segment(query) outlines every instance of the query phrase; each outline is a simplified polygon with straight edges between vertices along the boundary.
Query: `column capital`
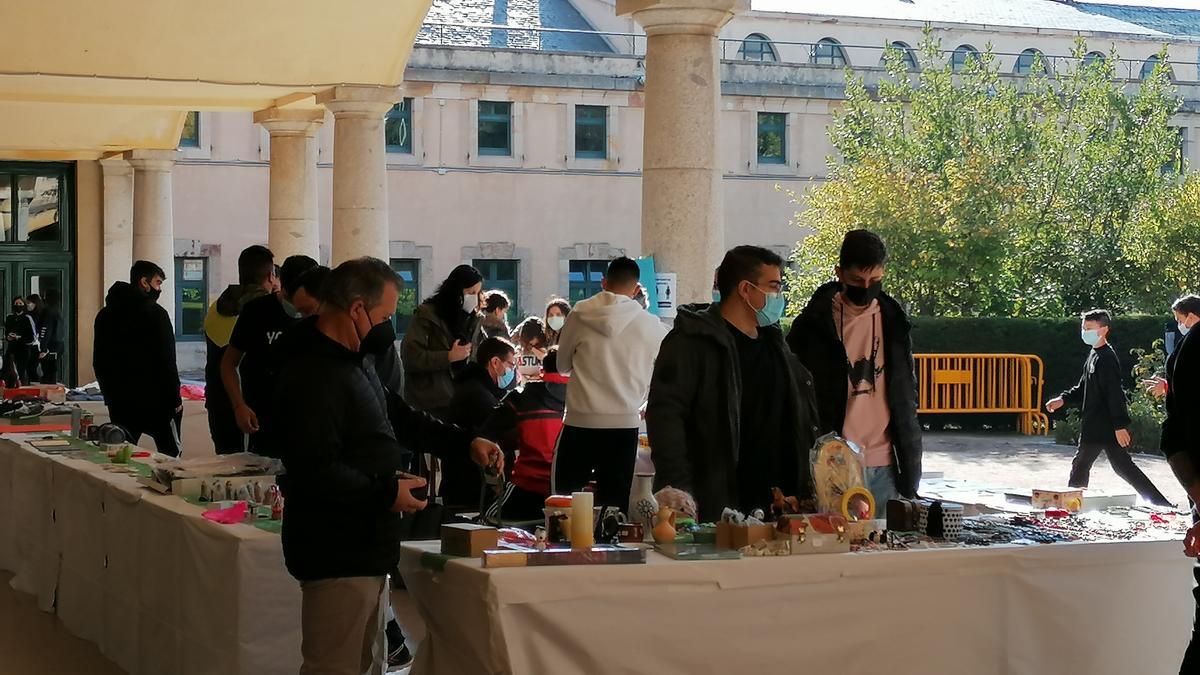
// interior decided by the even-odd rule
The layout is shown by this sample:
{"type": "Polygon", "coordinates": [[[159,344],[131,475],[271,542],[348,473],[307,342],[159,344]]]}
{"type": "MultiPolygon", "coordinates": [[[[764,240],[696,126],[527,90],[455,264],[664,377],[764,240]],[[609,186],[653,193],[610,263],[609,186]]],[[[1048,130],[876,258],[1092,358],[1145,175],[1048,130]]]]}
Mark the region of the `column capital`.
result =
{"type": "Polygon", "coordinates": [[[316,94],[316,101],[334,113],[335,118],[359,117],[382,118],[391,107],[401,99],[400,88],[396,86],[340,85],[316,94]]]}
{"type": "Polygon", "coordinates": [[[750,10],[750,0],[616,0],[616,15],[631,15],[644,29],[648,36],[675,34],[685,34],[715,36],[736,14],[750,10]]]}
{"type": "Polygon", "coordinates": [[[99,160],[104,177],[112,177],[131,176],[133,172],[133,166],[121,155],[117,155],[99,160]]]}
{"type": "Polygon", "coordinates": [[[274,107],[257,111],[253,115],[254,121],[264,127],[272,136],[298,136],[311,137],[315,135],[317,130],[324,121],[325,115],[325,109],[284,109],[274,107]]]}
{"type": "Polygon", "coordinates": [[[157,171],[166,172],[171,170],[179,153],[175,150],[135,149],[124,153],[124,158],[136,171],[157,171]]]}

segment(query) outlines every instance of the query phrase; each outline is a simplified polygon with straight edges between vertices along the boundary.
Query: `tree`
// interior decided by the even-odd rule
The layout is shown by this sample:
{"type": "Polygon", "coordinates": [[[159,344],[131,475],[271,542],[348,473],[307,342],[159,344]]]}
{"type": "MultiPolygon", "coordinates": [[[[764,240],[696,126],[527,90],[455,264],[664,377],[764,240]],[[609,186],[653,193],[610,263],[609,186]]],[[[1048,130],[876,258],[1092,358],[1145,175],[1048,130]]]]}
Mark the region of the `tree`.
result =
{"type": "MultiPolygon", "coordinates": [[[[1175,230],[1160,227],[1157,240],[1144,230],[1164,217],[1163,196],[1178,191],[1178,176],[1162,169],[1177,150],[1178,137],[1167,123],[1180,104],[1169,77],[1165,50],[1153,75],[1128,93],[1112,77],[1116,58],[1085,60],[1086,43],[1077,41],[1071,62],[1047,69],[1036,63],[1027,77],[1002,76],[990,48],[955,71],[928,33],[920,48],[919,73],[910,73],[899,50],[885,56],[886,73],[874,87],[848,74],[845,105],[828,132],[839,157],[829,158],[829,180],[805,194],[798,224],[812,233],[797,247],[798,272],[792,284],[800,298],[828,278],[844,232],[859,227],[876,230],[888,244],[892,260],[887,284],[915,313],[947,315],[1060,316],[1096,306],[1129,312],[1161,297],[1152,250],[1175,230]]],[[[1175,210],[1200,209],[1200,193],[1193,205],[1181,197],[1175,210]]]]}

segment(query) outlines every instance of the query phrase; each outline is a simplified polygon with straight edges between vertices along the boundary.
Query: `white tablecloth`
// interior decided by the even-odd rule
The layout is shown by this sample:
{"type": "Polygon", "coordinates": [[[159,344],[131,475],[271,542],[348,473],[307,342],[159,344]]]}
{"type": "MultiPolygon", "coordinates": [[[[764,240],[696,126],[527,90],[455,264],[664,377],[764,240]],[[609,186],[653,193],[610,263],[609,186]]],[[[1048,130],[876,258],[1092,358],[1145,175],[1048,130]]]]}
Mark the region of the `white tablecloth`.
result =
{"type": "Polygon", "coordinates": [[[284,566],[279,536],[247,525],[223,526],[201,518],[202,509],[175,497],[159,495],[140,487],[133,477],[109,473],[90,462],[45,455],[22,443],[23,436],[10,435],[0,439],[0,568],[14,571],[13,588],[35,595],[42,610],[55,611],[71,631],[98,644],[103,654],[132,675],[295,674],[300,666],[300,591],[284,566]]]}
{"type": "Polygon", "coordinates": [[[541,673],[841,673],[845,674],[1048,675],[1055,673],[1099,675],[1167,675],[1176,673],[1192,628],[1191,566],[1177,541],[818,555],[733,561],[675,562],[651,552],[647,565],[554,567],[484,570],[477,560],[453,560],[439,573],[421,565],[422,552],[439,549],[437,542],[406,544],[400,570],[429,630],[417,653],[414,675],[473,673],[534,675],[541,673]]]}

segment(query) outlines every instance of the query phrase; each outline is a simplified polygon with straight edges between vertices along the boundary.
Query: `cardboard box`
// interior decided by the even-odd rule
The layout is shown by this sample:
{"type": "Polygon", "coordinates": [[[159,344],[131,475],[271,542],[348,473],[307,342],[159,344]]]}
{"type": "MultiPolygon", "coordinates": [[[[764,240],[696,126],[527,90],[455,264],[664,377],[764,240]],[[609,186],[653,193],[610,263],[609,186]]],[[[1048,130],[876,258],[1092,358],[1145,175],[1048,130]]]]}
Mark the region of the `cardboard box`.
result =
{"type": "Polygon", "coordinates": [[[442,554],[474,558],[482,557],[485,550],[497,548],[499,540],[498,530],[493,527],[462,523],[442,524],[441,532],[442,554]]]}
{"type": "Polygon", "coordinates": [[[1031,504],[1034,509],[1063,509],[1075,514],[1083,509],[1083,490],[1069,488],[1056,490],[1033,489],[1032,494],[1031,504]]]}
{"type": "Polygon", "coordinates": [[[769,541],[774,540],[775,524],[749,525],[743,525],[721,522],[717,524],[716,539],[717,548],[738,550],[743,547],[754,544],[761,540],[769,541]]]}

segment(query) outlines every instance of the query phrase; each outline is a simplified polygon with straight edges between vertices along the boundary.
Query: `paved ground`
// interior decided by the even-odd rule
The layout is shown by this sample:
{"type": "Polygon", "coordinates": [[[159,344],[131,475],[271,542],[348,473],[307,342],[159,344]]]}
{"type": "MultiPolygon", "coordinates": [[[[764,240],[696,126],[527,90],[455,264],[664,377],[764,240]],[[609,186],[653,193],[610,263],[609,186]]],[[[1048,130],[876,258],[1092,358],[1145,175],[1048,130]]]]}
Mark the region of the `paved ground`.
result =
{"type": "MultiPolygon", "coordinates": [[[[1056,445],[1050,438],[1000,434],[954,433],[926,434],[925,438],[924,471],[944,472],[946,478],[958,478],[990,484],[1018,488],[1051,488],[1066,485],[1074,452],[1074,447],[1056,445]]],[[[1178,504],[1186,504],[1185,492],[1175,479],[1165,458],[1135,454],[1135,462],[1170,500],[1178,504]]],[[[1105,490],[1133,492],[1113,471],[1103,456],[1096,462],[1091,475],[1091,486],[1105,490]]]]}

